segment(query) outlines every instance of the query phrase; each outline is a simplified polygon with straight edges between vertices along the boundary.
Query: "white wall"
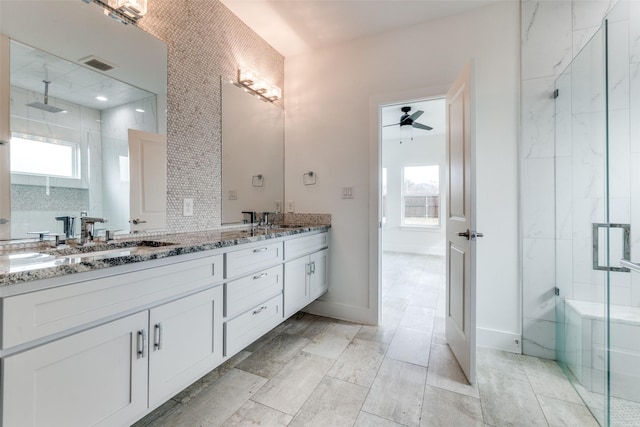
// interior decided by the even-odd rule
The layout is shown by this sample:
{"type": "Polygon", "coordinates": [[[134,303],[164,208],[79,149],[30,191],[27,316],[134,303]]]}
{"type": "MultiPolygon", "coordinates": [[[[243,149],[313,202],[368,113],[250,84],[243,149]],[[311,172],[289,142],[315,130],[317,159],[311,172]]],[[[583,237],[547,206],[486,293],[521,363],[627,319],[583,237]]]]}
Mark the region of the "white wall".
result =
{"type": "Polygon", "coordinates": [[[441,198],[440,202],[441,216],[445,213],[445,204],[446,198],[444,193],[445,185],[446,138],[444,133],[435,135],[416,135],[417,130],[412,141],[406,141],[400,144],[398,139],[382,139],[382,167],[387,169],[387,195],[386,220],[383,226],[383,251],[389,251],[435,255],[444,255],[445,241],[444,225],[430,228],[408,227],[402,226],[402,172],[404,166],[423,165],[440,165],[441,198]]]}
{"type": "Polygon", "coordinates": [[[332,214],[332,243],[330,289],[324,300],[311,307],[316,312],[361,322],[376,322],[376,284],[369,278],[371,265],[370,254],[370,227],[376,224],[369,219],[369,206],[370,100],[385,94],[416,91],[433,86],[443,87],[441,96],[467,61],[474,57],[476,63],[477,127],[476,185],[477,189],[477,229],[486,235],[478,244],[477,280],[479,345],[490,345],[516,351],[512,340],[519,337],[521,317],[518,244],[518,148],[519,4],[512,2],[503,2],[456,16],[382,35],[358,40],[334,48],[288,58],[285,62],[286,85],[285,156],[285,199],[295,201],[296,212],[327,212],[332,214]],[[300,177],[307,169],[318,172],[318,185],[305,187],[300,177]],[[351,184],[355,189],[355,199],[341,199],[340,187],[351,184]]]}

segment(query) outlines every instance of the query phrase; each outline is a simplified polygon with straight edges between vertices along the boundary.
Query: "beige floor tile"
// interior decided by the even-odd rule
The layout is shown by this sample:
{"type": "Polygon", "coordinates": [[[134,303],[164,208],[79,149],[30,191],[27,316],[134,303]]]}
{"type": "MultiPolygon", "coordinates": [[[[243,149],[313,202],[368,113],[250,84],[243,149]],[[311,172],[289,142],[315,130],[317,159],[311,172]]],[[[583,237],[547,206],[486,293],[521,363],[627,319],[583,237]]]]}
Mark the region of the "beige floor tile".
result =
{"type": "Polygon", "coordinates": [[[290,423],[293,418],[292,416],[268,407],[250,400],[244,403],[227,421],[223,423],[223,427],[234,427],[257,426],[269,427],[286,426],[290,423]]]}
{"type": "Polygon", "coordinates": [[[394,336],[396,331],[396,327],[378,326],[367,325],[363,325],[358,333],[355,338],[357,338],[372,341],[386,344],[390,344],[394,336]]]}
{"type": "Polygon", "coordinates": [[[405,427],[404,425],[386,419],[363,411],[361,411],[353,427],[405,427]]]}
{"type": "Polygon", "coordinates": [[[434,344],[431,348],[428,373],[427,378],[427,384],[436,387],[447,390],[474,397],[479,397],[478,388],[469,384],[463,372],[448,345],[442,345],[434,344]]]}
{"type": "Polygon", "coordinates": [[[538,426],[547,426],[547,422],[541,409],[535,394],[531,388],[525,374],[498,371],[493,369],[478,372],[478,384],[485,423],[498,426],[508,425],[533,427],[538,426]]]}
{"type": "Polygon", "coordinates": [[[387,348],[386,344],[354,338],[330,370],[327,375],[347,382],[367,387],[370,387],[384,358],[385,353],[387,348]]]}
{"type": "Polygon", "coordinates": [[[539,401],[550,427],[572,426],[589,427],[598,427],[599,425],[595,420],[587,408],[582,404],[578,404],[565,401],[544,396],[538,396],[539,401]]]}
{"type": "Polygon", "coordinates": [[[232,369],[238,364],[252,354],[246,351],[241,351],[207,374],[202,377],[194,383],[173,397],[173,400],[184,404],[196,396],[201,392],[209,387],[213,383],[232,369]]]}
{"type": "Polygon", "coordinates": [[[332,366],[335,361],[321,356],[304,352],[300,352],[288,363],[253,396],[252,400],[291,415],[295,415],[332,366]]]}
{"type": "Polygon", "coordinates": [[[369,413],[409,426],[418,426],[421,414],[421,409],[427,370],[423,367],[403,362],[385,358],[371,388],[362,410],[369,413]]]}
{"type": "Polygon", "coordinates": [[[356,335],[362,326],[351,323],[333,323],[329,325],[308,344],[303,349],[303,351],[333,359],[337,359],[342,353],[356,335]]]}
{"type": "Polygon", "coordinates": [[[310,339],[314,339],[318,335],[324,331],[327,327],[335,322],[335,320],[329,318],[307,314],[306,313],[303,321],[297,324],[292,326],[286,330],[286,333],[299,335],[299,336],[310,339]]]}
{"type": "Polygon", "coordinates": [[[237,410],[261,387],[268,381],[264,378],[236,369],[232,369],[192,399],[186,404],[180,404],[167,416],[160,421],[155,423],[153,427],[198,426],[212,427],[220,425],[237,410]]]}
{"type": "Polygon", "coordinates": [[[482,411],[480,399],[426,385],[422,410],[421,426],[438,427],[448,427],[452,426],[461,427],[483,427],[482,411]]]}
{"type": "Polygon", "coordinates": [[[431,333],[399,327],[396,332],[387,352],[386,357],[426,367],[428,366],[432,337],[431,333]]]}
{"type": "Polygon", "coordinates": [[[363,387],[343,381],[329,377],[325,377],[312,394],[301,409],[292,422],[290,426],[303,427],[313,426],[352,427],[358,416],[369,389],[367,387],[363,387]]]}
{"type": "Polygon", "coordinates": [[[535,393],[539,395],[562,400],[573,403],[582,404],[582,400],[562,371],[562,370],[555,361],[526,356],[521,356],[522,363],[524,370],[535,393]]]}
{"type": "Polygon", "coordinates": [[[311,341],[308,339],[294,335],[284,334],[280,334],[270,340],[268,345],[263,346],[237,365],[237,368],[266,378],[271,378],[305,346],[311,341]]]}
{"type": "Polygon", "coordinates": [[[411,305],[409,305],[405,310],[405,312],[400,322],[399,327],[402,328],[407,328],[430,333],[433,331],[433,327],[435,315],[435,310],[411,305]]]}
{"type": "Polygon", "coordinates": [[[521,361],[521,355],[488,348],[478,348],[476,352],[478,370],[482,370],[493,369],[502,372],[511,372],[521,374],[525,373],[521,361]]]}

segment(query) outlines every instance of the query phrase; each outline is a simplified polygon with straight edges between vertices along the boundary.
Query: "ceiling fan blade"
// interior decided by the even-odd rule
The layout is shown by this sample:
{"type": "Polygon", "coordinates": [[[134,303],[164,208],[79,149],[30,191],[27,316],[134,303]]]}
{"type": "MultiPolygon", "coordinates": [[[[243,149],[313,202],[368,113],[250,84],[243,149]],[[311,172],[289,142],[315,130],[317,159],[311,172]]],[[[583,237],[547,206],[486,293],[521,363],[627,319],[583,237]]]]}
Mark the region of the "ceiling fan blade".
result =
{"type": "Polygon", "coordinates": [[[431,127],[420,123],[414,122],[412,125],[413,127],[426,130],[432,130],[433,128],[431,127]]]}
{"type": "Polygon", "coordinates": [[[383,125],[382,127],[396,126],[400,124],[401,123],[393,123],[395,124],[383,125]]]}
{"type": "Polygon", "coordinates": [[[412,120],[414,121],[418,119],[424,112],[425,111],[419,110],[409,116],[406,120],[412,120]]]}

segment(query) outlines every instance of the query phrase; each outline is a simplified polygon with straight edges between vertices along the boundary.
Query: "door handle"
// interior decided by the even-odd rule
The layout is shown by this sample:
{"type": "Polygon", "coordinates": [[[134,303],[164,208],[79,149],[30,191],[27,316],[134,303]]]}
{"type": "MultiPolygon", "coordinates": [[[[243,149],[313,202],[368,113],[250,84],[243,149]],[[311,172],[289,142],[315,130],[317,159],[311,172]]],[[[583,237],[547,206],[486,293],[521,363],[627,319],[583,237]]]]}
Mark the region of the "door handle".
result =
{"type": "Polygon", "coordinates": [[[134,224],[135,225],[146,223],[148,222],[145,220],[141,220],[138,218],[136,218],[130,221],[130,222],[134,224]]]}
{"type": "Polygon", "coordinates": [[[468,229],[464,232],[460,232],[456,234],[461,237],[465,237],[468,240],[475,240],[476,238],[483,237],[483,233],[476,232],[468,229]]]}

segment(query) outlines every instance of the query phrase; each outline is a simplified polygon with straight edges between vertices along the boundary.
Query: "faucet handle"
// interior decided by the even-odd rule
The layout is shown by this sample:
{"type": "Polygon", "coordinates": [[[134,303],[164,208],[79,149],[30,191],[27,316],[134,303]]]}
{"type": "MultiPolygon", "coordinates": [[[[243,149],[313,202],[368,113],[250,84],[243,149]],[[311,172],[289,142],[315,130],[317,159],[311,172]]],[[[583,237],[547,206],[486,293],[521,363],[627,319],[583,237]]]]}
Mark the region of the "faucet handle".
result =
{"type": "Polygon", "coordinates": [[[50,231],[30,231],[32,232],[27,232],[27,234],[36,235],[40,236],[38,237],[39,241],[43,241],[45,236],[49,235],[50,233],[50,231]]]}
{"type": "Polygon", "coordinates": [[[105,240],[107,241],[114,240],[115,234],[117,232],[122,230],[120,229],[107,229],[105,232],[105,240]]]}

